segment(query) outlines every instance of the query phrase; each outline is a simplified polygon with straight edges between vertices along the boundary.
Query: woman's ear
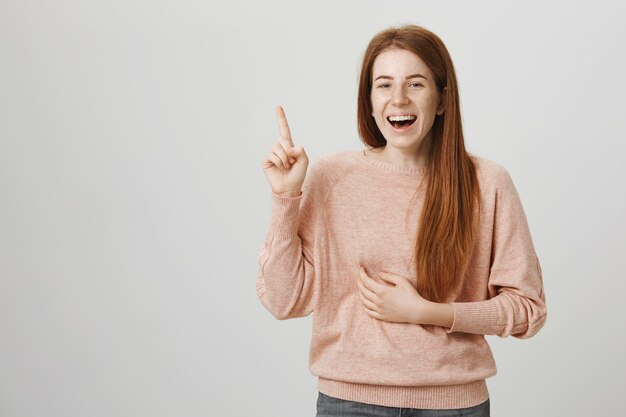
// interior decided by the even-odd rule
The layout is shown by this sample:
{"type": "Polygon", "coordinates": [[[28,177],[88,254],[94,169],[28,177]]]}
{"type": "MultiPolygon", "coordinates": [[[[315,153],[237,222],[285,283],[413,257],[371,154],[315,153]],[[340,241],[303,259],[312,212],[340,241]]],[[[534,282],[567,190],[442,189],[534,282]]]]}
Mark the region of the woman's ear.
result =
{"type": "Polygon", "coordinates": [[[436,114],[439,115],[443,114],[445,112],[445,108],[447,97],[447,87],[444,87],[444,88],[441,94],[439,106],[438,106],[436,114]]]}

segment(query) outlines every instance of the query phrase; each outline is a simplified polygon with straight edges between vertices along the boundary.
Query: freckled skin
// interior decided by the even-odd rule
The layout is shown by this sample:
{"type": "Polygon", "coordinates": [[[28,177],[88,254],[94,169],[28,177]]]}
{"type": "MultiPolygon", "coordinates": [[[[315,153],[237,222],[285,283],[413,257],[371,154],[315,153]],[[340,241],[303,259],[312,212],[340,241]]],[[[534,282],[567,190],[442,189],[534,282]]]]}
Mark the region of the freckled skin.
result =
{"type": "Polygon", "coordinates": [[[416,168],[425,166],[430,145],[431,131],[435,116],[444,112],[443,97],[437,90],[431,71],[419,56],[410,51],[396,48],[388,48],[376,57],[372,70],[373,76],[372,90],[370,96],[373,110],[372,114],[379,129],[387,141],[387,145],[380,151],[378,158],[403,167],[416,168]],[[406,132],[396,132],[385,118],[391,114],[415,114],[417,118],[406,132]],[[414,74],[423,74],[426,78],[406,78],[414,74]],[[376,79],[381,75],[389,76],[394,79],[376,79]]]}

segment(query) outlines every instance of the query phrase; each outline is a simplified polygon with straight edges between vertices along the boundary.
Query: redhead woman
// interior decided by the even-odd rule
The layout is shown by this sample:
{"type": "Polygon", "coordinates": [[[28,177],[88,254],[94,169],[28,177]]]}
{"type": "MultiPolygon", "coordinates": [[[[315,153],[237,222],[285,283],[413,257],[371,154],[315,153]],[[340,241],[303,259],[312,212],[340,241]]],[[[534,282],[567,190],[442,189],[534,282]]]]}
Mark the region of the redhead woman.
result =
{"type": "Polygon", "coordinates": [[[485,335],[529,339],[543,327],[547,316],[541,269],[518,192],[507,170],[498,162],[466,152],[462,128],[457,81],[451,57],[440,38],[421,26],[408,25],[379,32],[370,42],[363,57],[358,94],[358,129],[365,148],[328,153],[311,164],[303,147],[294,143],[283,108],[277,107],[280,137],[261,163],[272,192],[269,228],[259,255],[257,293],[263,305],[279,320],[314,315],[308,368],[318,379],[317,416],[490,416],[490,403],[486,379],[496,374],[496,365],[485,335]]]}

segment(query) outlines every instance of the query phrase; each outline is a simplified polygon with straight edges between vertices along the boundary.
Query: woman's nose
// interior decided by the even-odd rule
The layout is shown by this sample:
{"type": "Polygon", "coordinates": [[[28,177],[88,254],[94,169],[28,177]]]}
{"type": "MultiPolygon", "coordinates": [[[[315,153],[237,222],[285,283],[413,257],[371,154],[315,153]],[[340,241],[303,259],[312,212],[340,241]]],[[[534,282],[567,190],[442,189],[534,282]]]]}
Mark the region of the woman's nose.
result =
{"type": "Polygon", "coordinates": [[[408,97],[404,89],[405,88],[396,88],[393,95],[393,100],[394,104],[407,104],[408,102],[408,97]]]}

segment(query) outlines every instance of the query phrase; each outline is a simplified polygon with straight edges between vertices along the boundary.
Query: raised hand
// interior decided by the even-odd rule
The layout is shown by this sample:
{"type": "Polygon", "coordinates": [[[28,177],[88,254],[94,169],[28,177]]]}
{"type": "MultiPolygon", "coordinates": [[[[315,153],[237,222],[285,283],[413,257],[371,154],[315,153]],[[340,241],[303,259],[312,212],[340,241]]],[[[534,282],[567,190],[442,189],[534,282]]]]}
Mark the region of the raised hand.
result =
{"type": "Polygon", "coordinates": [[[276,110],[279,128],[280,137],[271,150],[264,159],[262,165],[264,172],[272,190],[276,194],[287,196],[295,197],[299,196],[302,186],[304,182],[309,161],[307,156],[302,146],[294,146],[286,116],[282,107],[277,105],[276,110]]]}

